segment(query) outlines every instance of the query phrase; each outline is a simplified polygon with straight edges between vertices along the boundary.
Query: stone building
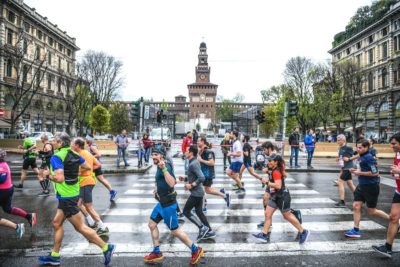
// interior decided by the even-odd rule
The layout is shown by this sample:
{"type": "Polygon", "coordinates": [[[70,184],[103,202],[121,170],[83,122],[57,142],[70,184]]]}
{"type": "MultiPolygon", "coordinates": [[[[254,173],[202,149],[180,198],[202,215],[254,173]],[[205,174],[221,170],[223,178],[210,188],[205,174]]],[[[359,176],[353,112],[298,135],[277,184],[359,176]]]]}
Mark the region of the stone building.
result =
{"type": "MultiPolygon", "coordinates": [[[[400,3],[395,3],[383,17],[374,23],[330,50],[328,51],[332,56],[333,64],[349,59],[354,60],[365,74],[363,83],[362,102],[361,110],[362,114],[358,127],[360,131],[364,132],[366,137],[374,137],[381,140],[393,133],[400,130],[400,3]]],[[[350,126],[349,122],[344,121],[342,126],[345,128],[350,126]]]]}
{"type": "MultiPolygon", "coordinates": [[[[73,92],[73,85],[76,80],[75,67],[76,53],[79,49],[76,45],[76,40],[52,23],[45,17],[37,13],[35,9],[30,7],[21,0],[0,1],[0,107],[5,110],[5,117],[3,124],[9,122],[11,107],[15,101],[11,92],[15,89],[19,76],[23,72],[25,84],[37,88],[37,92],[33,97],[30,107],[24,112],[18,124],[19,128],[31,131],[46,131],[53,132],[64,131],[68,125],[67,118],[68,112],[66,102],[73,92]],[[15,66],[11,59],[4,54],[7,49],[23,49],[24,57],[22,64],[15,66]]],[[[20,102],[29,101],[28,96],[20,102]]]]}

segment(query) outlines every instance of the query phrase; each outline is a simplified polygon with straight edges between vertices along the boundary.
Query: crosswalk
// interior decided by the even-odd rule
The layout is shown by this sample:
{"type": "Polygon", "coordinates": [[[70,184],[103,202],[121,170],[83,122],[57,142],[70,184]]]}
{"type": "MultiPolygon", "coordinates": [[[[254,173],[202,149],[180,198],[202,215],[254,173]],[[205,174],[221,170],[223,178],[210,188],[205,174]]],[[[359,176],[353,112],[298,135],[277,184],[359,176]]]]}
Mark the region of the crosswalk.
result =
{"type": "MultiPolygon", "coordinates": [[[[348,240],[343,237],[343,232],[352,228],[353,224],[352,210],[348,208],[333,208],[334,201],[326,196],[291,177],[286,178],[286,183],[292,195],[292,207],[301,210],[303,217],[303,227],[311,230],[311,236],[306,244],[301,245],[295,240],[297,233],[295,228],[283,219],[279,212],[274,213],[271,239],[271,243],[262,244],[252,237],[252,233],[258,233],[257,224],[263,221],[264,215],[262,204],[263,189],[260,182],[245,172],[243,179],[246,189],[246,195],[240,196],[230,191],[233,181],[219,170],[212,186],[219,189],[223,187],[232,194],[231,208],[227,208],[224,200],[216,196],[207,195],[207,211],[206,215],[213,229],[217,234],[215,240],[200,241],[200,245],[206,250],[206,257],[231,257],[281,255],[316,255],[320,253],[330,254],[337,253],[359,253],[372,250],[370,246],[383,243],[387,225],[382,225],[364,216],[361,222],[363,237],[358,240],[348,240]]],[[[132,180],[131,186],[120,192],[114,206],[104,211],[102,217],[104,222],[110,230],[110,242],[117,244],[116,255],[123,255],[142,256],[153,248],[147,223],[153,207],[157,203],[153,195],[155,167],[153,167],[149,174],[141,175],[132,180]]],[[[171,236],[166,226],[162,221],[159,225],[161,249],[166,256],[183,257],[189,257],[189,250],[178,240],[171,236]]],[[[77,242],[64,245],[61,253],[66,256],[85,255],[100,255],[101,251],[96,247],[86,242],[77,242]]],[[[195,241],[199,230],[187,220],[179,226],[195,241]]],[[[188,191],[184,190],[183,184],[179,183],[176,187],[178,194],[178,204],[183,207],[189,195],[188,191]]],[[[183,175],[183,167],[180,159],[174,159],[176,176],[183,175]]],[[[398,249],[395,244],[394,250],[398,249]]]]}

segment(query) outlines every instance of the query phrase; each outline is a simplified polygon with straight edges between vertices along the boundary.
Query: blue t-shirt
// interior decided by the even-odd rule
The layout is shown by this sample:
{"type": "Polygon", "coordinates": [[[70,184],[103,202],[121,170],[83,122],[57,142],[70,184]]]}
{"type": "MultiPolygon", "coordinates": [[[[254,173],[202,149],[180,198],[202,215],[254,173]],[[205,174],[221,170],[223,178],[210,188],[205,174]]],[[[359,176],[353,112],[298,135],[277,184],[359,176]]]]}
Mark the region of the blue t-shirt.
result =
{"type": "MultiPolygon", "coordinates": [[[[156,180],[157,192],[160,197],[162,196],[166,196],[173,191],[173,187],[170,187],[166,181],[165,178],[164,174],[160,168],[158,166],[157,168],[156,177],[155,175],[156,180]]],[[[166,161],[166,167],[169,173],[175,178],[175,176],[172,167],[170,163],[166,161]]]]}
{"type": "MultiPolygon", "coordinates": [[[[367,152],[358,159],[358,162],[360,166],[361,171],[363,172],[367,172],[378,173],[377,164],[377,162],[370,152],[367,152]]],[[[375,177],[369,176],[359,176],[358,178],[360,186],[361,185],[365,185],[378,184],[379,182],[380,177],[378,176],[373,176],[375,177]]]]}
{"type": "MultiPolygon", "coordinates": [[[[201,169],[206,179],[214,179],[215,177],[215,170],[214,166],[209,166],[204,163],[200,163],[201,169]]],[[[214,152],[208,149],[207,149],[201,154],[201,158],[206,161],[213,160],[215,161],[215,157],[214,152]]]]}
{"type": "MultiPolygon", "coordinates": [[[[52,166],[52,170],[55,171],[57,169],[64,169],[64,165],[61,159],[57,156],[52,156],[50,160],[51,166],[52,166]]],[[[81,164],[85,163],[85,159],[82,157],[80,157],[79,160],[80,160],[80,164],[81,164]]]]}

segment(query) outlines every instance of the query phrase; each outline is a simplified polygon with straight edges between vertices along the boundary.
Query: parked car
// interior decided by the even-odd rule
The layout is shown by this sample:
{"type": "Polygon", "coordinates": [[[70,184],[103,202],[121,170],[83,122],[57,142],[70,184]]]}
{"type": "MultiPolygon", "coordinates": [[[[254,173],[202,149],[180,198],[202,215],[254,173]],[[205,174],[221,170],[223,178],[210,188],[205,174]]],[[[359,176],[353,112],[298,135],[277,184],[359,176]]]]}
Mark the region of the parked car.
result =
{"type": "Polygon", "coordinates": [[[41,136],[44,134],[46,134],[48,138],[49,141],[53,140],[54,136],[51,132],[34,132],[29,136],[36,141],[36,142],[41,141],[41,136]]]}

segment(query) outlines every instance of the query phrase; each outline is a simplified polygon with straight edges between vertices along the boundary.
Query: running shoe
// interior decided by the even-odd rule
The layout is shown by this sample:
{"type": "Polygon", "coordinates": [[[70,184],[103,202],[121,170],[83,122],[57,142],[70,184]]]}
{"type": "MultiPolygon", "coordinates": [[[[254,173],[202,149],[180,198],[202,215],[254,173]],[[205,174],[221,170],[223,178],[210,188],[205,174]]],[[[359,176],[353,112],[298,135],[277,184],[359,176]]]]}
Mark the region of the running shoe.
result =
{"type": "Polygon", "coordinates": [[[199,262],[201,258],[204,254],[204,252],[202,248],[200,247],[198,247],[197,251],[192,253],[192,257],[189,263],[191,264],[189,265],[195,265],[199,262]]]}
{"type": "Polygon", "coordinates": [[[43,191],[39,194],[37,195],[40,197],[46,197],[50,195],[49,191],[48,190],[44,190],[46,191],[43,191]]]}
{"type": "Polygon", "coordinates": [[[88,226],[92,229],[97,231],[98,225],[96,222],[92,225],[88,224],[88,226]]]}
{"type": "Polygon", "coordinates": [[[346,208],[346,206],[344,202],[340,201],[334,204],[335,209],[336,208],[346,208]]]}
{"type": "Polygon", "coordinates": [[[145,256],[144,258],[144,262],[147,263],[154,263],[161,262],[164,258],[163,254],[160,252],[161,253],[157,253],[151,252],[151,253],[145,256]]]}
{"type": "Polygon", "coordinates": [[[23,185],[21,184],[17,184],[19,185],[14,185],[12,186],[16,189],[23,189],[23,185]]]}
{"type": "Polygon", "coordinates": [[[257,224],[257,227],[258,229],[263,228],[265,223],[264,222],[260,222],[262,223],[257,224]]]}
{"type": "Polygon", "coordinates": [[[239,195],[244,195],[246,192],[244,188],[242,188],[240,189],[235,191],[236,194],[239,195]]]}
{"type": "Polygon", "coordinates": [[[28,213],[27,219],[31,227],[35,226],[36,224],[36,213],[30,213],[29,215],[28,213]]]}
{"type": "Polygon", "coordinates": [[[60,265],[60,257],[52,257],[50,252],[47,256],[40,256],[38,259],[40,265],[51,265],[55,266],[56,265],[60,265]]]}
{"type": "Polygon", "coordinates": [[[111,190],[110,193],[110,200],[111,202],[114,201],[117,194],[117,191],[115,190],[111,190]]]}
{"type": "Polygon", "coordinates": [[[226,202],[227,207],[229,208],[230,207],[231,197],[230,199],[230,194],[229,193],[225,193],[225,198],[224,199],[226,202]]]}
{"type": "Polygon", "coordinates": [[[354,229],[349,230],[344,233],[345,236],[351,238],[360,238],[361,236],[361,231],[358,230],[358,231],[353,228],[354,229]]]}
{"type": "Polygon", "coordinates": [[[296,237],[295,240],[295,241],[299,241],[300,240],[301,232],[298,232],[296,237]]]}
{"type": "Polygon", "coordinates": [[[109,243],[108,246],[108,250],[104,252],[103,251],[104,259],[104,265],[108,266],[111,263],[113,254],[115,250],[116,246],[113,244],[109,243]]]}
{"type": "Polygon", "coordinates": [[[332,181],[334,186],[338,186],[338,180],[334,180],[332,181]]]}
{"type": "Polygon", "coordinates": [[[225,189],[223,188],[221,188],[220,191],[222,194],[225,194],[225,189]]]}
{"type": "Polygon", "coordinates": [[[199,234],[197,238],[197,241],[199,241],[205,237],[205,235],[211,230],[206,226],[204,225],[200,228],[199,233],[199,234]]]}
{"type": "Polygon", "coordinates": [[[304,229],[303,233],[300,233],[299,244],[304,244],[307,240],[310,234],[310,231],[305,229],[304,229]]]}
{"type": "Polygon", "coordinates": [[[203,239],[211,239],[216,237],[216,233],[212,230],[210,230],[204,237],[203,239]]]}
{"type": "Polygon", "coordinates": [[[388,258],[392,258],[392,250],[388,250],[386,246],[387,245],[383,245],[379,246],[372,246],[373,250],[383,255],[388,258]]]}
{"type": "MultiPolygon", "coordinates": [[[[183,219],[185,217],[183,213],[181,212],[177,212],[177,214],[178,218],[183,219]]],[[[193,208],[193,210],[194,210],[194,209],[193,208]]]]}
{"type": "Polygon", "coordinates": [[[23,223],[19,223],[21,224],[17,224],[17,227],[16,232],[19,239],[21,239],[23,235],[25,232],[25,228],[23,223]]]}
{"type": "Polygon", "coordinates": [[[96,232],[98,236],[107,236],[109,235],[109,231],[108,227],[103,228],[105,229],[98,228],[96,232]]]}
{"type": "Polygon", "coordinates": [[[262,232],[256,234],[252,234],[253,236],[254,237],[260,241],[265,243],[269,243],[270,241],[270,233],[266,234],[265,234],[262,232]]]}
{"type": "Polygon", "coordinates": [[[240,189],[240,188],[237,184],[233,184],[235,185],[232,185],[232,190],[235,191],[240,189]]]}

